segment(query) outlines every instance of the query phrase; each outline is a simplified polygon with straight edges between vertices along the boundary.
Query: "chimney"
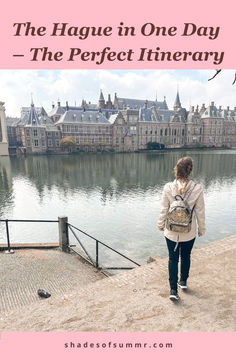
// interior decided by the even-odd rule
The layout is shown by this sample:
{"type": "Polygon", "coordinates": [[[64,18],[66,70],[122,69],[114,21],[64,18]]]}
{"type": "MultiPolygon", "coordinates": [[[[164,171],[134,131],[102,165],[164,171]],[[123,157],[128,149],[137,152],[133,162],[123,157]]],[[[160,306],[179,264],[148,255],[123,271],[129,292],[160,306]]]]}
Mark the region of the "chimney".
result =
{"type": "Polygon", "coordinates": [[[53,101],[52,103],[52,109],[56,108],[55,107],[55,105],[53,101]]]}
{"type": "Polygon", "coordinates": [[[214,101],[212,101],[211,104],[211,106],[214,106],[214,101]]]}
{"type": "Polygon", "coordinates": [[[144,109],[148,109],[147,108],[148,101],[146,100],[144,104],[144,109]]]}
{"type": "Polygon", "coordinates": [[[157,114],[156,104],[155,106],[154,104],[151,108],[153,113],[156,114],[157,114]]]}
{"type": "Polygon", "coordinates": [[[68,111],[69,110],[68,101],[66,101],[66,111],[68,111]]]}
{"type": "Polygon", "coordinates": [[[60,107],[60,101],[58,99],[58,107],[60,107]]]}
{"type": "Polygon", "coordinates": [[[228,112],[230,108],[228,105],[227,108],[228,112]]]}

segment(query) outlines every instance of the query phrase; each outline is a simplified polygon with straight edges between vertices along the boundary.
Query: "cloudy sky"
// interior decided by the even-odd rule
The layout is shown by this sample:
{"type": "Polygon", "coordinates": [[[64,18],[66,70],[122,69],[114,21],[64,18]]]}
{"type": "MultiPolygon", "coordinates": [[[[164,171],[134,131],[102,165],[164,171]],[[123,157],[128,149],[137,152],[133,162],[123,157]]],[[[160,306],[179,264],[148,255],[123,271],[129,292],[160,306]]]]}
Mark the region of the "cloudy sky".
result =
{"type": "Polygon", "coordinates": [[[224,70],[213,80],[208,82],[208,78],[214,76],[215,70],[101,70],[0,70],[0,101],[5,101],[6,112],[7,116],[20,116],[20,108],[23,106],[29,106],[31,99],[31,92],[33,95],[33,99],[36,106],[43,106],[48,111],[50,111],[52,103],[59,99],[64,106],[66,101],[71,105],[80,105],[83,98],[92,103],[98,103],[100,89],[102,89],[105,97],[110,93],[113,101],[115,91],[119,97],[135,98],[153,100],[157,97],[158,100],[162,100],[165,95],[168,106],[172,109],[178,85],[182,106],[188,109],[190,105],[201,105],[202,103],[209,104],[212,100],[218,105],[236,107],[236,84],[232,85],[235,75],[235,71],[228,70],[224,70]]]}

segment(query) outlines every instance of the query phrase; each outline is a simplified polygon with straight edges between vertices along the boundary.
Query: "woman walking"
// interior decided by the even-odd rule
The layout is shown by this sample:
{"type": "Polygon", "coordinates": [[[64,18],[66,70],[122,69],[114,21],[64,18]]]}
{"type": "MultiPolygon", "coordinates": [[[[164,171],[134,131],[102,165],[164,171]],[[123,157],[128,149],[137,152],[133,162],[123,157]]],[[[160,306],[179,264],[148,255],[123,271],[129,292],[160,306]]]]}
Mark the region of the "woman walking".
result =
{"type": "Polygon", "coordinates": [[[205,210],[203,192],[203,187],[188,178],[193,168],[193,160],[189,157],[184,157],[179,159],[175,167],[175,175],[176,179],[172,182],[167,183],[164,187],[162,195],[161,210],[160,216],[158,222],[159,229],[164,232],[169,254],[169,261],[168,265],[169,273],[170,295],[169,298],[172,300],[179,300],[178,291],[178,287],[182,289],[187,289],[187,280],[189,275],[191,251],[195,240],[196,235],[201,236],[205,233],[205,210]],[[180,271],[180,277],[178,282],[178,269],[179,255],[181,260],[180,271]]]}

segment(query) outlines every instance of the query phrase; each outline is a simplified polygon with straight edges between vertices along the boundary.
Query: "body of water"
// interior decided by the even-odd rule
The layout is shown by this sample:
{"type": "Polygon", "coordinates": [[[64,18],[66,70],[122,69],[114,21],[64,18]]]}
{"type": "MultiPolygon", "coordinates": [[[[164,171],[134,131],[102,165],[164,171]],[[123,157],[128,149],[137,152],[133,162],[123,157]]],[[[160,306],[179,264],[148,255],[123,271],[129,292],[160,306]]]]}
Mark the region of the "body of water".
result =
{"type": "MultiPolygon", "coordinates": [[[[192,150],[149,153],[105,154],[87,154],[63,156],[0,157],[0,219],[55,219],[59,216],[68,216],[69,222],[139,262],[144,264],[148,257],[155,254],[162,256],[167,256],[166,245],[162,234],[157,228],[157,221],[160,210],[161,195],[164,184],[174,179],[173,169],[177,160],[181,157],[188,155],[194,159],[194,169],[192,178],[204,186],[206,210],[206,219],[207,233],[201,238],[197,239],[196,245],[207,243],[236,233],[236,150],[192,150]]],[[[10,224],[10,230],[11,242],[58,242],[57,224],[10,224]]],[[[102,250],[103,263],[112,262],[119,263],[117,259],[112,260],[111,255],[102,250]]],[[[0,243],[6,243],[5,225],[1,223],[0,228],[0,243]]],[[[94,255],[94,241],[88,241],[83,237],[81,239],[94,255]]]]}

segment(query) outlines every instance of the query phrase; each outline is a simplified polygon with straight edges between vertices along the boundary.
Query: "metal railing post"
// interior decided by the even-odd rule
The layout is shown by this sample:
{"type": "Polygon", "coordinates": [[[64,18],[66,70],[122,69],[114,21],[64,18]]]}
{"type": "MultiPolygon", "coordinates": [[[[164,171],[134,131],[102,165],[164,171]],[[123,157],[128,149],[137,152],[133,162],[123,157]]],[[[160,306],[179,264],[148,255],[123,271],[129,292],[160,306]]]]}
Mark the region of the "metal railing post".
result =
{"type": "Polygon", "coordinates": [[[9,229],[8,224],[8,220],[5,221],[6,227],[6,231],[7,239],[8,249],[5,253],[9,254],[13,254],[14,252],[12,249],[11,251],[10,244],[9,229]]]}
{"type": "Polygon", "coordinates": [[[99,244],[97,239],[96,242],[96,267],[97,269],[99,267],[98,258],[99,260],[98,255],[99,249],[98,248],[99,244]]]}
{"type": "Polygon", "coordinates": [[[64,252],[68,252],[69,248],[69,243],[68,226],[68,217],[58,217],[59,227],[59,248],[64,252]]]}

